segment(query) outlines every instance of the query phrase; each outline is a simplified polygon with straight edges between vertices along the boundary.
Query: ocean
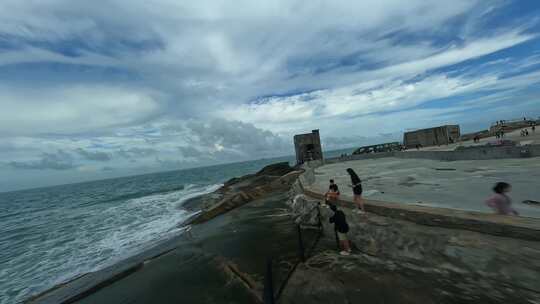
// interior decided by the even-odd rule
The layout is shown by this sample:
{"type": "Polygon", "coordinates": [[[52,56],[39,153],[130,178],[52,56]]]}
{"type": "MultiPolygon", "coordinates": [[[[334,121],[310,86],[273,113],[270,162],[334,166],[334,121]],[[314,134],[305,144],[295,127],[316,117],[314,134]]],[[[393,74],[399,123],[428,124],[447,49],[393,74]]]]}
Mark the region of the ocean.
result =
{"type": "Polygon", "coordinates": [[[193,214],[182,208],[182,204],[188,199],[216,190],[228,179],[257,171],[266,165],[282,161],[293,161],[292,156],[208,167],[135,176],[12,192],[0,193],[0,291],[0,304],[18,303],[29,297],[61,283],[90,272],[106,267],[182,233],[181,223],[193,214]]]}

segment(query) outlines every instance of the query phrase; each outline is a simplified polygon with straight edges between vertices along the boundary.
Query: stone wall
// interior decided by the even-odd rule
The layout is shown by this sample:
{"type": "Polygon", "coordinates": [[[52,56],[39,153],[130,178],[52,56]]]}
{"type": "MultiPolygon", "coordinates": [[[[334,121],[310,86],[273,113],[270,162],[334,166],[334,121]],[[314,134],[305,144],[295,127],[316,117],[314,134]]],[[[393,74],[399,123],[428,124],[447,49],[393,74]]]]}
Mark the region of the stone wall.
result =
{"type": "Polygon", "coordinates": [[[459,125],[446,125],[444,126],[434,127],[430,128],[417,130],[415,131],[405,132],[403,136],[403,143],[406,147],[410,148],[414,148],[418,145],[425,147],[430,146],[447,144],[459,139],[460,135],[460,130],[459,125]]]}
{"type": "Polygon", "coordinates": [[[300,165],[308,161],[315,160],[323,160],[323,155],[320,138],[319,130],[313,130],[312,133],[303,134],[299,134],[294,136],[294,142],[296,158],[297,165],[300,165]]]}
{"type": "MultiPolygon", "coordinates": [[[[349,236],[353,244],[360,252],[383,259],[410,265],[410,268],[423,268],[430,272],[440,272],[439,279],[447,281],[458,289],[461,295],[467,295],[471,297],[481,297],[486,295],[499,300],[520,299],[530,301],[540,301],[540,242],[494,236],[462,229],[453,229],[434,227],[428,227],[411,222],[378,216],[357,217],[349,214],[350,231],[349,236]]],[[[326,235],[333,233],[332,225],[325,225],[326,235]]]]}

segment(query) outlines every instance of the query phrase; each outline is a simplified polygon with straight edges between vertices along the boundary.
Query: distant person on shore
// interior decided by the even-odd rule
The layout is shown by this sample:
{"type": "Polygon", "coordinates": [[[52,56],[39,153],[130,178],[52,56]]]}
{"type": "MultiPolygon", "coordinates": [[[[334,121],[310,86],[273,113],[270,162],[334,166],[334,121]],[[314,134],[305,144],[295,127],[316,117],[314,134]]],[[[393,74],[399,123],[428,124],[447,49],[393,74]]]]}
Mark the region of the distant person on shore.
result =
{"type": "Polygon", "coordinates": [[[335,204],[335,202],[339,197],[340,194],[338,185],[335,183],[333,179],[330,179],[329,182],[329,188],[325,195],[325,202],[327,205],[331,205],[335,204]]]}
{"type": "Polygon", "coordinates": [[[494,186],[493,190],[495,194],[491,196],[485,201],[486,205],[493,209],[497,214],[504,215],[518,215],[517,211],[511,207],[511,198],[507,195],[511,190],[511,185],[507,183],[503,182],[499,182],[494,186]]]}
{"type": "Polygon", "coordinates": [[[337,209],[337,206],[331,204],[330,207],[334,214],[329,220],[330,223],[334,223],[334,227],[342,250],[340,253],[342,255],[349,255],[351,251],[350,243],[347,237],[347,233],[349,232],[349,226],[346,220],[346,217],[343,211],[337,209]]]}
{"type": "Polygon", "coordinates": [[[347,168],[349,169],[345,169],[350,176],[351,180],[351,186],[353,190],[353,194],[354,200],[358,208],[356,212],[360,214],[364,213],[365,212],[362,195],[363,190],[360,178],[358,176],[352,168],[347,168]]]}
{"type": "Polygon", "coordinates": [[[535,133],[535,124],[534,126],[533,124],[531,128],[533,133],[535,133]]]}

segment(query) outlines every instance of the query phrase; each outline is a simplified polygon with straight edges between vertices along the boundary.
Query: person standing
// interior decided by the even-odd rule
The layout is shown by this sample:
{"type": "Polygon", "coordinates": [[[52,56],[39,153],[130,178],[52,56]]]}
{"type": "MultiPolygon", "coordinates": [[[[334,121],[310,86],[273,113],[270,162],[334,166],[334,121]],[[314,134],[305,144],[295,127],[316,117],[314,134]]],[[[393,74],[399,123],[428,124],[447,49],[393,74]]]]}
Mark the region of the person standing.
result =
{"type": "Polygon", "coordinates": [[[338,199],[340,194],[338,186],[334,181],[335,180],[331,179],[328,181],[330,182],[328,191],[326,192],[325,197],[325,203],[328,204],[334,204],[334,202],[338,199]]]}
{"type": "Polygon", "coordinates": [[[337,206],[331,204],[330,207],[334,214],[329,220],[330,223],[334,223],[334,227],[340,244],[341,250],[340,255],[350,255],[351,251],[350,243],[348,239],[347,234],[349,231],[349,226],[346,220],[346,217],[343,211],[337,209],[337,206]]]}
{"type": "Polygon", "coordinates": [[[362,195],[363,190],[360,178],[358,176],[352,168],[347,168],[349,169],[345,169],[350,176],[351,180],[351,186],[353,190],[353,195],[354,201],[358,208],[356,212],[360,214],[364,213],[365,212],[363,200],[362,195]]]}
{"type": "Polygon", "coordinates": [[[493,209],[497,214],[504,215],[518,215],[518,212],[512,208],[511,204],[511,200],[507,193],[511,192],[511,185],[507,183],[503,182],[498,182],[493,188],[494,194],[485,201],[486,205],[493,209]]]}

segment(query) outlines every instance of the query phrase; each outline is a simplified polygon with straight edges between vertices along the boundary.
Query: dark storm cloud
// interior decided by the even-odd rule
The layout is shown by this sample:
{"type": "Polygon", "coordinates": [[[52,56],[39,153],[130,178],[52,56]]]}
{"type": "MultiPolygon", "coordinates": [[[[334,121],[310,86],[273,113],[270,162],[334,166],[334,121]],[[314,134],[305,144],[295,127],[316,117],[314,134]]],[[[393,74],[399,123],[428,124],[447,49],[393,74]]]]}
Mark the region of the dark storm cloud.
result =
{"type": "Polygon", "coordinates": [[[109,153],[97,151],[89,151],[82,148],[79,148],[74,151],[77,153],[82,157],[87,160],[96,161],[107,161],[111,160],[111,156],[109,153]]]}
{"type": "Polygon", "coordinates": [[[13,161],[8,163],[9,166],[16,169],[41,170],[66,170],[75,168],[72,155],[62,150],[59,150],[55,153],[42,153],[41,159],[34,161],[13,161]]]}

